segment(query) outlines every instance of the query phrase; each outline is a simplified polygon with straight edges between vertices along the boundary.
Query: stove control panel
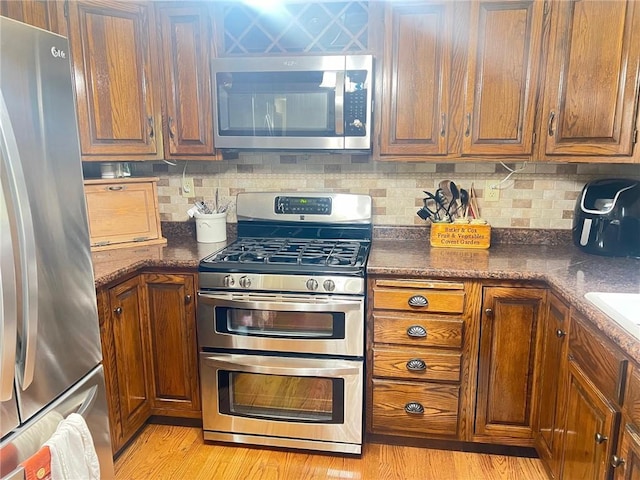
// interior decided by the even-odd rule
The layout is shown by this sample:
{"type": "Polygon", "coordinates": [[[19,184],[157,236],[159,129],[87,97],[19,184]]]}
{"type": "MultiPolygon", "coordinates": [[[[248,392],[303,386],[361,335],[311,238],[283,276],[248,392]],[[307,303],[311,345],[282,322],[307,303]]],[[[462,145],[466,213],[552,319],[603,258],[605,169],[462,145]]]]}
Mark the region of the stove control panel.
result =
{"type": "Polygon", "coordinates": [[[329,197],[308,197],[286,196],[277,196],[275,199],[275,213],[280,214],[310,214],[331,215],[332,211],[332,199],[329,197]]]}
{"type": "Polygon", "coordinates": [[[364,277],[340,276],[333,276],[329,277],[320,275],[310,277],[302,275],[286,275],[210,272],[200,272],[199,277],[199,286],[201,290],[217,290],[238,291],[254,293],[263,291],[316,294],[353,294],[357,295],[364,294],[365,288],[364,277]]]}

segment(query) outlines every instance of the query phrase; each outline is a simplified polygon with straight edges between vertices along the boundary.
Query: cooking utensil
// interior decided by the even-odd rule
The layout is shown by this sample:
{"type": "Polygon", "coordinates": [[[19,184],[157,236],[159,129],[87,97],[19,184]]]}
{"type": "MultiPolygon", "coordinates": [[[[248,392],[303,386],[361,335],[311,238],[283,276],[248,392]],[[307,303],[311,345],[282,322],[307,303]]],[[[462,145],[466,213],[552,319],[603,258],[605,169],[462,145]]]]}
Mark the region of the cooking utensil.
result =
{"type": "Polygon", "coordinates": [[[438,189],[435,194],[435,195],[427,191],[422,191],[428,196],[423,200],[424,206],[427,210],[432,216],[434,221],[438,222],[445,221],[450,221],[450,217],[447,212],[447,208],[445,204],[446,200],[442,191],[438,189]]]}
{"type": "Polygon", "coordinates": [[[469,204],[469,193],[466,189],[462,188],[460,190],[460,199],[461,207],[463,218],[467,218],[468,214],[469,204]]]}
{"type": "Polygon", "coordinates": [[[459,198],[459,190],[455,183],[450,180],[443,180],[439,182],[439,190],[441,190],[444,197],[445,201],[443,202],[445,206],[445,210],[450,218],[456,217],[455,216],[457,208],[457,198],[459,198]],[[451,209],[455,206],[454,210],[451,209]]]}

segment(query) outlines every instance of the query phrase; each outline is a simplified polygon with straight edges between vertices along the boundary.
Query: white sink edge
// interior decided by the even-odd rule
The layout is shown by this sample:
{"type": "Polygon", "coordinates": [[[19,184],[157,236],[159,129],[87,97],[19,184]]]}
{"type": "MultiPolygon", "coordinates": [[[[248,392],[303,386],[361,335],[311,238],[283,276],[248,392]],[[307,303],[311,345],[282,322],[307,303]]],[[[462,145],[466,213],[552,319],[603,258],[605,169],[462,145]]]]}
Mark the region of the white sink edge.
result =
{"type": "Polygon", "coordinates": [[[640,293],[595,292],[588,292],[583,296],[627,331],[640,340],[640,293]]]}

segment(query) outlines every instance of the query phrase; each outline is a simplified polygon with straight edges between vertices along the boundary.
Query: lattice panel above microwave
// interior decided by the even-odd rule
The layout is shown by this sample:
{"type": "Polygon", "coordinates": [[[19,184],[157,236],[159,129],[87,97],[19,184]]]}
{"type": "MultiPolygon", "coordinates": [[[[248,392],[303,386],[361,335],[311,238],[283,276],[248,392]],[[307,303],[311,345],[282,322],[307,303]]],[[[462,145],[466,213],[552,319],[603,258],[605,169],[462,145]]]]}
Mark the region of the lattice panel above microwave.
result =
{"type": "Polygon", "coordinates": [[[285,3],[266,11],[253,8],[240,2],[226,3],[223,8],[224,55],[294,53],[323,53],[360,52],[368,50],[368,31],[369,9],[368,2],[359,1],[341,2],[285,3]]]}

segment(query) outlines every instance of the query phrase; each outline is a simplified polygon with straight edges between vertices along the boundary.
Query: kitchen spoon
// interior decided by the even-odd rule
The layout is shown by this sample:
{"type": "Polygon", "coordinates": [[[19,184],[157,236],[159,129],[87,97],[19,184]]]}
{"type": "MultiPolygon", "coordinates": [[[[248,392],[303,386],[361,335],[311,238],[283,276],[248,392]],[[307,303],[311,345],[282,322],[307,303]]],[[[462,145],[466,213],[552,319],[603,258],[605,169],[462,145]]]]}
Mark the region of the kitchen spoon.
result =
{"type": "Polygon", "coordinates": [[[467,190],[463,188],[461,189],[460,190],[460,200],[463,217],[463,218],[467,218],[469,203],[469,194],[467,190]]]}

